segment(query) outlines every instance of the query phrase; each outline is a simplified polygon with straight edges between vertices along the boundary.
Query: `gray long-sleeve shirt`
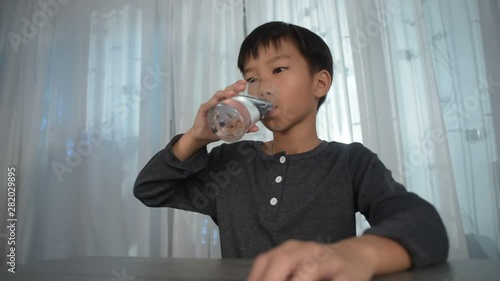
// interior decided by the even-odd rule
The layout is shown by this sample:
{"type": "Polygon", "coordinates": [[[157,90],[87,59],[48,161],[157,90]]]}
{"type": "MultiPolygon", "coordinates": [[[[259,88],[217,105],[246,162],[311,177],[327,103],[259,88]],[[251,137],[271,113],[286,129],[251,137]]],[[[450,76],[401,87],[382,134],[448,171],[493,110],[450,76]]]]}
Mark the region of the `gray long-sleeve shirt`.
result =
{"type": "Polygon", "coordinates": [[[359,211],[366,217],[372,227],[364,232],[393,239],[401,244],[409,253],[413,268],[446,261],[449,249],[448,238],[442,221],[434,207],[414,193],[407,192],[403,186],[393,180],[392,175],[374,153],[359,143],[346,144],[322,141],[319,146],[308,152],[290,155],[283,152],[268,156],[262,149],[263,143],[259,141],[243,141],[214,147],[209,154],[206,149],[202,149],[189,158],[182,162],[173,154],[172,146],[182,135],[178,135],[149,161],[137,177],[133,194],[148,207],[170,207],[202,213],[210,216],[219,227],[222,257],[253,257],[289,239],[306,240],[331,243],[356,235],[355,213],[359,211]]]}

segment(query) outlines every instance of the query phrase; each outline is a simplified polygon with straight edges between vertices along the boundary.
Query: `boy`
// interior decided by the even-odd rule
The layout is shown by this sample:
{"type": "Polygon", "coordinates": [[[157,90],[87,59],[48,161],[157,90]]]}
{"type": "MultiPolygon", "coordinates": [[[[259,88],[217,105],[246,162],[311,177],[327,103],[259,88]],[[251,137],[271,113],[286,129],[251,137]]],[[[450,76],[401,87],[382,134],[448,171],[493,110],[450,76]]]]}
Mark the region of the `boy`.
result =
{"type": "MultiPolygon", "coordinates": [[[[373,275],[393,272],[442,262],[446,260],[448,252],[448,238],[443,224],[434,207],[393,180],[391,173],[372,152],[359,143],[345,144],[319,140],[316,130],[316,115],[332,83],[333,65],[330,50],[321,38],[305,28],[280,22],[269,22],[255,29],[242,43],[237,65],[247,81],[239,81],[214,95],[209,101],[201,105],[193,126],[185,134],[176,136],[146,164],[136,180],[133,194],[149,207],[171,207],[208,214],[220,228],[222,257],[256,258],[248,280],[369,280],[373,275]],[[256,80],[272,80],[280,92],[279,97],[262,93],[262,97],[272,102],[275,109],[261,122],[274,134],[271,142],[248,141],[220,145],[207,154],[206,145],[219,139],[208,126],[207,113],[212,106],[243,91],[247,84],[256,80]],[[372,226],[361,237],[355,237],[355,214],[358,210],[365,216],[372,226]],[[327,240],[328,244],[316,242],[327,240]]],[[[254,126],[249,131],[254,132],[259,129],[254,126]]]]}

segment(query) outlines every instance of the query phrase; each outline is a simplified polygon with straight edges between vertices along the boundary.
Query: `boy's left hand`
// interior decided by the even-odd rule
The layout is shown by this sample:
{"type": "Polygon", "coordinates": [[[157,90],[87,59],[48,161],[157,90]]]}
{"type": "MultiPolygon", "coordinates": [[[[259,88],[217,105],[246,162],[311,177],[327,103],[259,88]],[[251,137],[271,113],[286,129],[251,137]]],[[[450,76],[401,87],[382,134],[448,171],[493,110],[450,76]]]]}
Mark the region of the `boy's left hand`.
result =
{"type": "Polygon", "coordinates": [[[277,281],[285,280],[300,281],[326,280],[345,281],[365,281],[370,280],[375,273],[377,265],[376,256],[366,248],[361,245],[348,241],[331,244],[322,244],[314,242],[306,242],[290,240],[275,248],[258,256],[253,265],[248,281],[264,281],[268,280],[277,281]]]}

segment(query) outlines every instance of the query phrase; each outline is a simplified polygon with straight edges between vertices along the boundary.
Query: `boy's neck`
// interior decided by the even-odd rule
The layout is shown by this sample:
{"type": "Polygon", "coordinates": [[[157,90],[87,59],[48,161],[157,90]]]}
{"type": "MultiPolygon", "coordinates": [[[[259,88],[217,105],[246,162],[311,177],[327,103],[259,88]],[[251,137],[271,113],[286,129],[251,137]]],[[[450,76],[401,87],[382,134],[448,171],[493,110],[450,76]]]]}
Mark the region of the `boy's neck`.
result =
{"type": "Polygon", "coordinates": [[[317,135],[316,126],[311,126],[302,130],[295,129],[289,132],[283,133],[274,133],[274,139],[268,143],[268,150],[269,154],[275,154],[283,151],[287,154],[297,154],[306,152],[312,150],[318,146],[321,142],[317,135]]]}

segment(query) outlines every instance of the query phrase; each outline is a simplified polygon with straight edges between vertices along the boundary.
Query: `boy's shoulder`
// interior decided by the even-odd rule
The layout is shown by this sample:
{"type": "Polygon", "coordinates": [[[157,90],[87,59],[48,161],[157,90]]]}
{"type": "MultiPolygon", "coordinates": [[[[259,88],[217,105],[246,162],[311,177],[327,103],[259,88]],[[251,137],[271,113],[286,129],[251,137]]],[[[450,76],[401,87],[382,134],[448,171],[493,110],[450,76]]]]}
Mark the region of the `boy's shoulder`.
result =
{"type": "Polygon", "coordinates": [[[325,153],[330,154],[336,154],[341,155],[350,159],[373,155],[374,153],[364,145],[359,142],[354,142],[348,143],[332,141],[322,141],[327,144],[325,153]]]}

